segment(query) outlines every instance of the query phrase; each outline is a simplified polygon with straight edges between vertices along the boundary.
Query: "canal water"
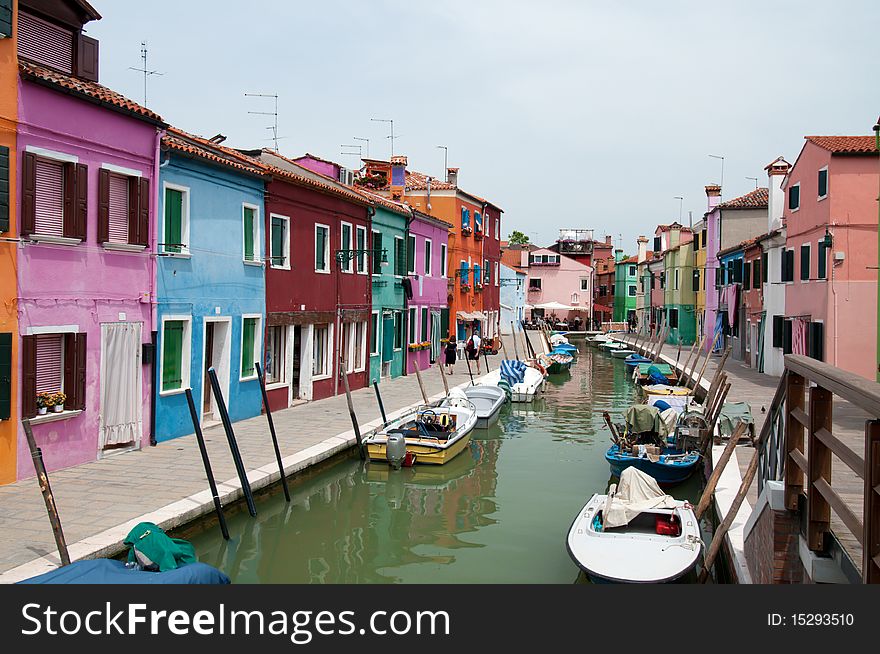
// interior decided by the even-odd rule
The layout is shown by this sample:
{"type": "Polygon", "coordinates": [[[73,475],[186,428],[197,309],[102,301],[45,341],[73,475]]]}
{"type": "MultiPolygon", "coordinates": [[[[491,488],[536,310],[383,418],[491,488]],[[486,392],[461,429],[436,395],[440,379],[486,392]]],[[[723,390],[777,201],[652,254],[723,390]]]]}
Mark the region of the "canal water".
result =
{"type": "MultiPolygon", "coordinates": [[[[200,560],[220,568],[236,583],[574,583],[580,574],[566,551],[565,540],[571,521],[592,493],[606,491],[611,475],[603,454],[611,443],[601,413],[610,410],[616,421],[635,399],[636,389],[626,376],[624,363],[579,341],[580,356],[570,372],[550,377],[543,397],[530,404],[514,404],[503,407],[499,423],[487,430],[476,430],[468,449],[444,466],[418,466],[393,472],[384,464],[363,464],[356,456],[342,459],[291,484],[293,502],[288,504],[279,492],[260,499],[255,520],[242,510],[228,516],[231,541],[223,542],[215,523],[199,533],[184,534],[193,541],[200,560]]],[[[675,497],[696,499],[697,480],[674,489],[675,497]]]]}

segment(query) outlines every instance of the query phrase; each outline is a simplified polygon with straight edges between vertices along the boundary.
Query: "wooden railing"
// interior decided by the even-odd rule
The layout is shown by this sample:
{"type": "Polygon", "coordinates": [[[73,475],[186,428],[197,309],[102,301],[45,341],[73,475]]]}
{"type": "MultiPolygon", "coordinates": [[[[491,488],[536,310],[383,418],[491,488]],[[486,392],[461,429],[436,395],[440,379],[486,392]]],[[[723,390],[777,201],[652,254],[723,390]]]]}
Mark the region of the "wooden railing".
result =
{"type": "Polygon", "coordinates": [[[863,547],[862,576],[864,583],[880,583],[880,385],[822,362],[800,355],[785,355],[785,369],[758,442],[761,447],[758,484],[760,490],[767,480],[785,481],[785,505],[790,510],[798,510],[801,497],[804,501],[807,545],[813,551],[823,551],[830,532],[833,511],[863,547]],[[835,395],[866,412],[871,417],[865,422],[864,454],[855,451],[835,436],[833,426],[833,399],[835,395]],[[832,477],[832,459],[834,455],[864,481],[863,512],[859,517],[834,488],[832,477]]]}

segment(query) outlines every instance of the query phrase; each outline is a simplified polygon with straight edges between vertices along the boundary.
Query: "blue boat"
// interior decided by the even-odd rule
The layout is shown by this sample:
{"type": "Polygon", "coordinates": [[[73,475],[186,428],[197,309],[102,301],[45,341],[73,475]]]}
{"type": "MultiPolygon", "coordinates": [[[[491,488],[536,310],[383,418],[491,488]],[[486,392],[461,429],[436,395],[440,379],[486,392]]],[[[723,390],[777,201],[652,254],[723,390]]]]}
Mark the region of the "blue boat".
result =
{"type": "Polygon", "coordinates": [[[672,485],[680,483],[689,478],[697,468],[700,457],[698,452],[685,452],[672,448],[667,447],[663,449],[658,461],[653,462],[646,457],[641,457],[621,450],[618,445],[612,445],[605,454],[613,475],[619,477],[624,469],[633,466],[651,476],[661,485],[672,485]]]}
{"type": "Polygon", "coordinates": [[[652,360],[638,354],[630,354],[625,360],[625,365],[633,367],[641,363],[650,363],[652,360]]]}
{"type": "Polygon", "coordinates": [[[553,351],[559,351],[562,353],[567,354],[571,356],[575,356],[578,352],[577,347],[568,343],[559,343],[553,347],[553,351]]]}
{"type": "Polygon", "coordinates": [[[185,584],[229,584],[230,580],[224,573],[210,565],[198,562],[184,565],[176,569],[163,572],[149,572],[128,568],[124,562],[110,559],[95,559],[78,561],[18,583],[26,584],[160,584],[180,585],[185,584]]]}

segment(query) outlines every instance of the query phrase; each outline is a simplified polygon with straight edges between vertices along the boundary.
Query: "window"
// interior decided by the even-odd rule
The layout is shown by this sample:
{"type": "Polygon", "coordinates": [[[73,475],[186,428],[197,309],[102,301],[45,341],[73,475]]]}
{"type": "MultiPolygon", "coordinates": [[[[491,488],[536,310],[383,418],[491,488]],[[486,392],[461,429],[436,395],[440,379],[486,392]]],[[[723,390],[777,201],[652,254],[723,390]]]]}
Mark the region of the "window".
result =
{"type": "Polygon", "coordinates": [[[701,272],[698,268],[693,270],[692,289],[694,292],[698,292],[701,286],[700,282],[701,272]]]}
{"type": "Polygon", "coordinates": [[[529,290],[534,289],[541,290],[542,286],[542,282],[541,278],[529,278],[529,290]]]}
{"type": "Polygon", "coordinates": [[[382,246],[382,233],[374,230],[372,233],[372,275],[380,275],[382,266],[381,263],[383,247],[382,246]]]}
{"type": "Polygon", "coordinates": [[[328,324],[313,325],[313,356],[312,369],[313,379],[325,378],[331,376],[331,363],[330,359],[331,341],[331,328],[328,324]]]}
{"type": "Polygon", "coordinates": [[[580,289],[581,291],[585,291],[589,290],[589,278],[582,277],[580,280],[580,289]]]}
{"type": "Polygon", "coordinates": [[[161,363],[161,389],[160,394],[167,393],[181,392],[190,385],[190,342],[191,320],[189,316],[166,316],[162,321],[161,363]]]}
{"type": "Polygon", "coordinates": [[[733,261],[732,260],[733,280],[731,280],[735,283],[742,283],[744,275],[744,260],[740,258],[733,261]]]}
{"type": "Polygon", "coordinates": [[[417,309],[411,306],[408,310],[408,343],[413,344],[417,342],[417,309]]]}
{"type": "Polygon", "coordinates": [[[9,231],[10,223],[10,208],[9,204],[10,192],[10,151],[8,147],[0,145],[0,233],[9,231]]]}
{"type": "Polygon", "coordinates": [[[325,225],[315,224],[315,272],[330,273],[330,227],[325,225]]]}
{"type": "Polygon", "coordinates": [[[658,254],[661,250],[661,239],[658,235],[654,238],[653,245],[653,251],[658,254]]]}
{"type": "Polygon", "coordinates": [[[360,321],[352,324],[353,328],[351,331],[351,339],[350,359],[354,364],[354,371],[359,372],[365,370],[365,354],[366,322],[360,321]]]}
{"type": "Polygon", "coordinates": [[[429,339],[429,310],[426,306],[421,309],[420,337],[420,342],[427,342],[429,339]]]}
{"type": "Polygon", "coordinates": [[[670,328],[678,328],[678,309],[670,309],[668,313],[669,325],[670,328]]]}
{"type": "Polygon", "coordinates": [[[792,327],[793,325],[792,320],[786,319],[783,323],[783,335],[782,342],[783,354],[791,354],[793,351],[792,347],[793,343],[792,336],[792,327]]]}
{"type": "Polygon", "coordinates": [[[356,237],[355,248],[359,251],[356,257],[356,270],[358,274],[366,274],[366,260],[364,251],[367,247],[366,240],[366,228],[361,226],[356,226],[356,237]]]}
{"type": "Polygon", "coordinates": [[[635,297],[636,295],[636,285],[630,285],[628,288],[628,296],[631,297],[635,297]]]}
{"type": "Polygon", "coordinates": [[[257,315],[242,315],[242,322],[241,358],[240,379],[242,381],[256,378],[255,362],[260,360],[260,328],[261,316],[257,315]]]}
{"type": "Polygon", "coordinates": [[[37,184],[36,203],[36,228],[35,233],[40,234],[59,236],[63,236],[63,226],[65,191],[64,185],[65,179],[65,165],[59,162],[39,159],[36,162],[36,180],[37,184]]]}
{"type": "Polygon", "coordinates": [[[289,225],[290,221],[289,217],[271,214],[270,257],[270,265],[274,268],[290,269],[289,250],[290,246],[289,225]]]}
{"type": "Polygon", "coordinates": [[[379,332],[380,318],[378,311],[374,311],[371,315],[370,347],[370,355],[379,355],[379,348],[380,336],[379,332]]]}
{"type": "Polygon", "coordinates": [[[467,286],[469,283],[469,266],[466,261],[462,260],[460,263],[460,272],[459,270],[460,278],[460,282],[461,286],[467,286]]]}
{"type": "Polygon", "coordinates": [[[60,334],[46,334],[36,336],[36,394],[60,392],[64,390],[63,378],[64,358],[63,354],[64,346],[64,336],[60,334]]]}
{"type": "Polygon", "coordinates": [[[401,277],[406,275],[407,270],[406,251],[404,238],[399,237],[394,237],[394,274],[401,277]]]}
{"type": "Polygon", "coordinates": [[[470,211],[465,207],[461,207],[461,226],[463,231],[470,232],[470,211]]]}
{"type": "Polygon", "coordinates": [[[19,11],[18,34],[18,53],[20,57],[33,61],[70,74],[74,72],[74,34],[70,29],[66,29],[26,13],[19,11]]]}
{"type": "Polygon", "coordinates": [[[13,334],[10,332],[0,332],[0,420],[8,420],[12,414],[11,390],[13,373],[12,368],[12,348],[13,334]]]}
{"type": "Polygon", "coordinates": [[[651,290],[655,290],[656,284],[656,277],[654,273],[649,273],[650,279],[650,288],[651,290]]]}
{"type": "MultiPolygon", "coordinates": [[[[666,279],[665,272],[661,272],[659,276],[659,287],[661,290],[665,289],[665,283],[666,279]]],[[[613,289],[613,285],[612,288],[613,289]]],[[[612,291],[613,294],[613,290],[612,291]]]]}
{"type": "MultiPolygon", "coordinates": [[[[24,417],[33,417],[37,415],[37,394],[45,392],[49,393],[64,392],[67,396],[64,405],[67,410],[81,410],[85,408],[86,372],[86,334],[69,332],[53,331],[54,328],[39,329],[39,334],[27,335],[22,338],[21,358],[22,362],[22,412],[24,417]]],[[[12,340],[7,337],[6,342],[7,348],[6,362],[7,374],[11,374],[11,354],[12,340]]]]}
{"type": "Polygon", "coordinates": [[[408,275],[412,275],[416,274],[415,265],[416,241],[415,235],[409,234],[407,238],[406,257],[407,267],[406,271],[408,275]]]}
{"type": "Polygon", "coordinates": [[[810,273],[811,263],[810,259],[811,249],[810,244],[803,244],[800,248],[800,278],[802,281],[806,281],[810,279],[810,273]]]}
{"type": "Polygon", "coordinates": [[[828,248],[826,247],[824,239],[818,241],[817,246],[817,279],[826,279],[827,275],[827,256],[828,248]]]}
{"type": "Polygon", "coordinates": [[[700,232],[695,232],[693,235],[693,249],[695,252],[700,250],[700,232]]]}
{"type": "Polygon", "coordinates": [[[447,244],[441,244],[441,259],[440,263],[441,265],[441,276],[446,278],[448,273],[447,264],[447,244]]]}
{"type": "Polygon", "coordinates": [[[615,288],[615,284],[612,284],[611,287],[611,295],[615,295],[616,291],[615,288]]]}
{"type": "Polygon", "coordinates": [[[603,297],[607,295],[607,285],[600,285],[599,290],[599,297],[603,297]]]}
{"type": "Polygon", "coordinates": [[[762,279],[762,259],[755,259],[752,263],[752,286],[754,289],[758,289],[761,287],[762,279]]]}
{"type": "Polygon", "coordinates": [[[762,282],[767,284],[768,280],[768,268],[769,270],[768,261],[768,252],[763,252],[761,259],[761,268],[762,282]]]}
{"type": "Polygon", "coordinates": [[[808,341],[808,356],[820,361],[824,361],[824,348],[823,323],[819,322],[809,322],[808,341]]]}
{"type": "Polygon", "coordinates": [[[476,232],[482,232],[482,218],[480,212],[474,211],[474,228],[476,232]]]}
{"type": "Polygon", "coordinates": [[[677,267],[674,271],[674,279],[673,290],[679,290],[680,271],[677,267]]]}
{"type": "Polygon", "coordinates": [[[489,285],[491,281],[491,265],[489,259],[484,259],[483,276],[484,274],[483,281],[484,285],[489,285]]]}
{"type": "Polygon", "coordinates": [[[772,332],[772,347],[780,348],[783,344],[784,321],[784,317],[780,315],[773,315],[772,332]]]}
{"type": "Polygon", "coordinates": [[[827,197],[828,189],[828,170],[826,166],[818,171],[818,198],[823,199],[827,197]]]}
{"type": "Polygon", "coordinates": [[[394,350],[402,350],[404,338],[402,312],[398,311],[394,311],[394,350]]]}
{"type": "Polygon", "coordinates": [[[288,327],[283,325],[269,327],[266,331],[266,347],[264,368],[265,380],[265,384],[278,384],[286,382],[286,350],[288,327]]]}
{"type": "MultiPolygon", "coordinates": [[[[344,251],[348,251],[352,249],[352,225],[342,221],[340,232],[340,249],[344,251]]],[[[354,261],[347,256],[348,252],[346,252],[346,257],[339,263],[341,272],[348,273],[353,273],[354,261]]]]}
{"type": "Polygon", "coordinates": [[[246,262],[253,262],[260,263],[259,213],[258,207],[247,204],[243,204],[243,260],[246,262]]]}
{"type": "Polygon", "coordinates": [[[165,182],[164,189],[164,216],[162,252],[182,255],[188,253],[189,219],[189,189],[185,187],[174,186],[165,182]]]}
{"type": "Polygon", "coordinates": [[[635,265],[630,265],[629,268],[629,276],[634,278],[637,274],[637,270],[635,265]]]}
{"type": "Polygon", "coordinates": [[[500,215],[496,218],[495,223],[495,238],[500,241],[500,231],[501,217],[500,215]]]}
{"type": "Polygon", "coordinates": [[[798,210],[800,202],[800,187],[799,183],[794,185],[789,188],[789,199],[788,206],[789,210],[794,211],[798,210]]]}
{"type": "Polygon", "coordinates": [[[751,262],[743,264],[743,290],[750,290],[751,286],[751,262]]]}
{"type": "Polygon", "coordinates": [[[424,246],[424,274],[427,276],[431,276],[432,272],[432,241],[429,239],[425,239],[424,246]]]}
{"type": "MultiPolygon", "coordinates": [[[[76,157],[62,153],[29,147],[22,154],[21,215],[21,235],[32,236],[34,240],[59,238],[86,240],[86,228],[88,185],[88,167],[79,163],[76,157]]],[[[65,244],[74,244],[61,241],[65,244]]]]}

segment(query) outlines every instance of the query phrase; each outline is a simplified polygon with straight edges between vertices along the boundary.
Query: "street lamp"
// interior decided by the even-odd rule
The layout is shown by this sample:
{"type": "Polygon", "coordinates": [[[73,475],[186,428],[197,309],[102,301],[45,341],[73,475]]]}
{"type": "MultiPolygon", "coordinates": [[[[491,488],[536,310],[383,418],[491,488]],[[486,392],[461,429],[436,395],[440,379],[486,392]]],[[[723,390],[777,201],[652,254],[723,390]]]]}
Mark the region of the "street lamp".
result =
{"type": "MultiPolygon", "coordinates": [[[[347,263],[356,257],[365,256],[363,255],[370,256],[374,255],[374,251],[370,249],[339,249],[335,254],[337,262],[341,264],[347,263]]],[[[387,254],[387,249],[383,249],[381,253],[380,264],[384,267],[389,265],[387,254]]]]}

